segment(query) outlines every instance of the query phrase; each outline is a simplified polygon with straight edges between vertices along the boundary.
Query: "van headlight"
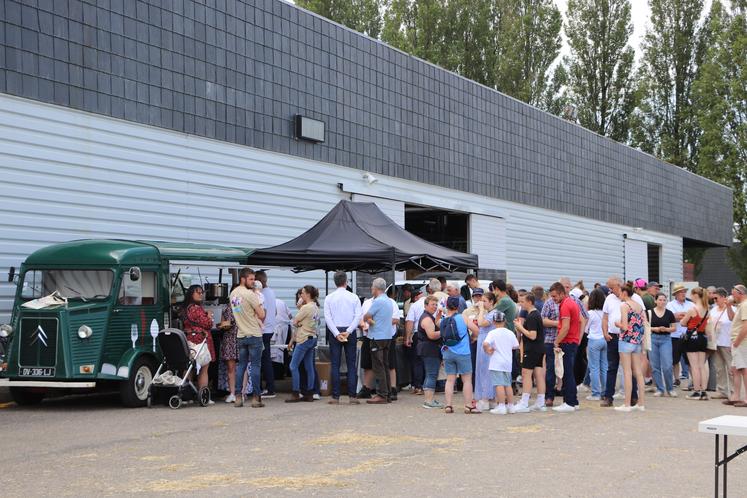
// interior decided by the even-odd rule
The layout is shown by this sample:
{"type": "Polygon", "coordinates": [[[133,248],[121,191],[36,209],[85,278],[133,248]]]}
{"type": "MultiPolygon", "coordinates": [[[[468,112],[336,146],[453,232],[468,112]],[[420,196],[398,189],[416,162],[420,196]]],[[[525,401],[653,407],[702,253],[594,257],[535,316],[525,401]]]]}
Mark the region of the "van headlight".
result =
{"type": "Polygon", "coordinates": [[[90,338],[93,332],[92,329],[88,326],[86,325],[82,325],[78,330],[78,334],[79,338],[84,339],[90,338]]]}
{"type": "Polygon", "coordinates": [[[5,337],[3,338],[10,337],[13,333],[13,328],[12,326],[7,324],[2,324],[4,325],[0,325],[0,337],[5,337]]]}

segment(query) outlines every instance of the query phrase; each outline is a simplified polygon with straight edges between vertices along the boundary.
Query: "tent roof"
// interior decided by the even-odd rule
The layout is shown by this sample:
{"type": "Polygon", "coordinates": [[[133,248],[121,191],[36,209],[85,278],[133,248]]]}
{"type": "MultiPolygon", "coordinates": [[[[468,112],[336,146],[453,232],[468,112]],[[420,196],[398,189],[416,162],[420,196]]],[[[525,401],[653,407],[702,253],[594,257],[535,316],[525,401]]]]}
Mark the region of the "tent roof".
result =
{"type": "Polygon", "coordinates": [[[425,271],[436,270],[455,271],[478,268],[478,259],[476,255],[458,252],[429,242],[406,231],[387,216],[373,203],[360,203],[342,200],[331,211],[314,226],[294,239],[280,245],[256,251],[247,258],[250,264],[260,266],[282,266],[291,267],[298,272],[320,269],[330,271],[339,270],[375,273],[392,270],[393,264],[397,270],[418,269],[425,271]]]}

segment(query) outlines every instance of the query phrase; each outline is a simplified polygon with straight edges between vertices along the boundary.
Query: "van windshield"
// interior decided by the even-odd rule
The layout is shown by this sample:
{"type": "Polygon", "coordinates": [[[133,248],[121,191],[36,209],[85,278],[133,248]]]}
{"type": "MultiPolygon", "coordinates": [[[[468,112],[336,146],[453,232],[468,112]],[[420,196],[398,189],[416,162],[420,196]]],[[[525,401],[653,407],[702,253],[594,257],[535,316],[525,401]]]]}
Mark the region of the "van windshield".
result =
{"type": "Polygon", "coordinates": [[[51,294],[56,291],[61,295],[69,299],[77,299],[87,300],[107,298],[111,292],[114,274],[111,270],[92,270],[51,269],[47,270],[28,270],[24,275],[22,291],[22,299],[34,299],[51,294]]]}

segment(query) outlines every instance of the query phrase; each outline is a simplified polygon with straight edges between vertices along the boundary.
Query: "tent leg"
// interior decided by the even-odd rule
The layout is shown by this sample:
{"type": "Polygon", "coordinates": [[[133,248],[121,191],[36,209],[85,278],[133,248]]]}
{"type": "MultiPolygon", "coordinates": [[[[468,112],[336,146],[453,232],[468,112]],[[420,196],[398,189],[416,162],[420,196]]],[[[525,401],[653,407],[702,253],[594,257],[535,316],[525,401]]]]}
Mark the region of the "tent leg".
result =
{"type": "Polygon", "coordinates": [[[325,270],[325,298],[329,293],[329,289],[328,272],[329,274],[328,270],[325,270]]]}

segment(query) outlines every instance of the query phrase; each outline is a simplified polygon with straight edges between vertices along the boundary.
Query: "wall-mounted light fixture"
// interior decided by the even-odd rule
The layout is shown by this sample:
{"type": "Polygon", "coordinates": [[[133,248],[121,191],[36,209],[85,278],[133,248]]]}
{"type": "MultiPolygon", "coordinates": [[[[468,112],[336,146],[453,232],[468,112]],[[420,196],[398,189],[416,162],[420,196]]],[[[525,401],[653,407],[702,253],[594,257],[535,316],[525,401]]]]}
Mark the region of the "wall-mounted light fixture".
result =
{"type": "Polygon", "coordinates": [[[325,123],[322,121],[316,120],[300,115],[295,115],[294,119],[295,125],[295,136],[296,140],[304,140],[316,143],[320,143],[325,141],[325,123]]]}

